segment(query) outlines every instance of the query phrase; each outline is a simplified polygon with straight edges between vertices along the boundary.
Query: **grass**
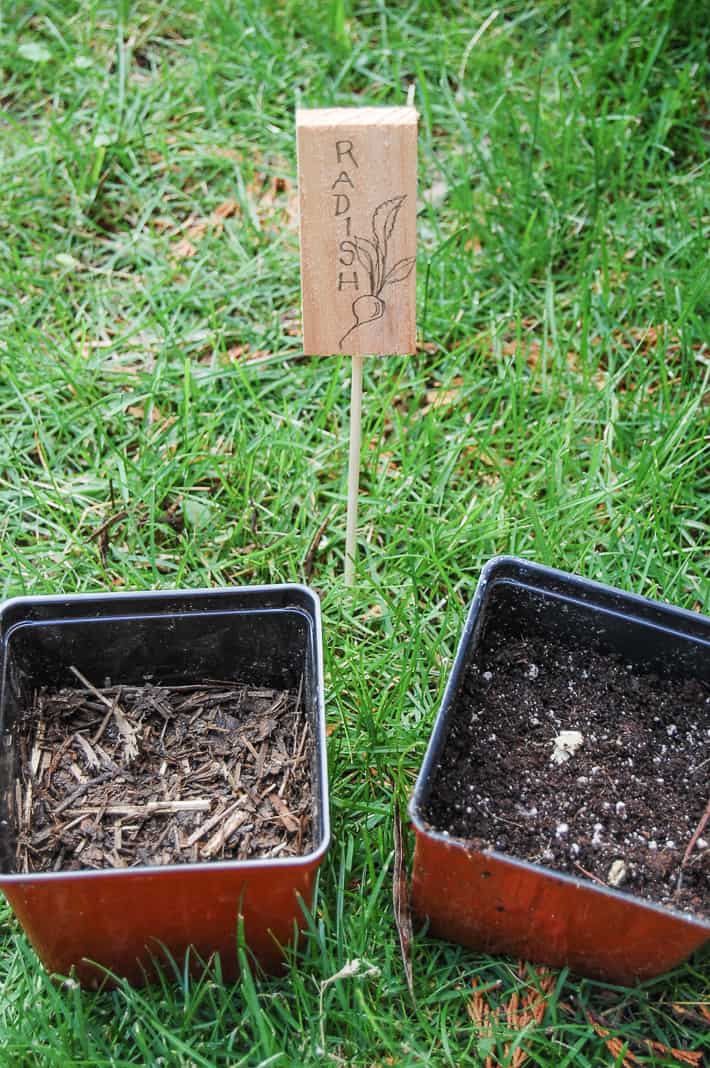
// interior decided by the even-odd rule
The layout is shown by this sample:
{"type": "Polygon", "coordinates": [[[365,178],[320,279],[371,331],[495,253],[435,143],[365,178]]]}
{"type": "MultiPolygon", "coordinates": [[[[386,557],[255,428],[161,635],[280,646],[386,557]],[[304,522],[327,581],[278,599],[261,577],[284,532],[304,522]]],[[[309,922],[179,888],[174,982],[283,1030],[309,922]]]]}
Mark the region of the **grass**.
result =
{"type": "MultiPolygon", "coordinates": [[[[310,581],[323,595],[334,834],[301,957],[283,980],[245,977],[225,987],[217,969],[191,981],[180,964],[155,989],[90,995],[47,979],[7,909],[2,912],[0,1060],[1,1065],[302,1065],[483,1064],[487,1055],[515,1064],[503,1021],[489,1038],[476,1034],[466,1009],[475,977],[501,1005],[521,984],[514,962],[491,959],[417,935],[414,957],[417,1009],[408,1002],[391,909],[392,811],[410,792],[481,562],[508,551],[701,611],[710,611],[706,553],[710,504],[708,426],[708,26],[700,5],[651,0],[557,4],[516,0],[500,9],[478,41],[470,43],[493,7],[445,3],[183,0],[110,4],[37,1],[5,4],[0,17],[0,586],[2,594],[300,581],[310,543],[327,519],[310,581]],[[347,593],[342,584],[348,360],[306,358],[300,352],[293,106],[402,103],[413,80],[420,112],[419,354],[367,365],[358,589],[347,593]],[[355,957],[379,973],[322,984],[355,957]],[[103,548],[92,533],[121,512],[103,548]]],[[[626,1042],[643,1037],[697,1052],[710,1047],[692,1007],[710,998],[707,956],[652,984],[615,990],[560,973],[540,1027],[516,1038],[532,1065],[609,1065],[611,1052],[586,1015],[592,1011],[626,1042]]],[[[644,1063],[678,1063],[659,1054],[644,1063]]]]}

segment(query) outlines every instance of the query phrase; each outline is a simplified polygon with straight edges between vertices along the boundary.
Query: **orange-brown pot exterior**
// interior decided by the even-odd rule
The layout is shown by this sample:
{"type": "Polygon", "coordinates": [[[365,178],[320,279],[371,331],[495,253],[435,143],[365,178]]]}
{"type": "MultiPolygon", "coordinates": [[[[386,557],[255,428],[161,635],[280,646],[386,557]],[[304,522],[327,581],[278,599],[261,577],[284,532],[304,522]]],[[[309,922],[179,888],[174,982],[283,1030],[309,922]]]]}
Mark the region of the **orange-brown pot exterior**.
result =
{"type": "Polygon", "coordinates": [[[293,941],[296,926],[301,927],[305,918],[298,897],[311,906],[314,880],[320,857],[309,862],[231,870],[207,864],[192,869],[125,873],[108,872],[87,875],[0,881],[0,885],[41,960],[50,972],[73,975],[84,986],[95,989],[107,979],[99,964],[138,986],[153,978],[152,959],[166,961],[161,946],[166,948],[181,968],[187,948],[194,947],[197,967],[218,951],[224,977],[230,979],[238,973],[237,934],[239,919],[243,917],[244,937],[249,953],[265,971],[276,972],[283,963],[285,945],[293,941]]]}
{"type": "Polygon", "coordinates": [[[561,878],[550,871],[508,861],[501,857],[468,850],[462,843],[446,842],[417,828],[412,885],[412,908],[420,919],[429,921],[429,933],[483,952],[542,962],[557,967],[567,966],[579,973],[614,983],[628,984],[662,974],[684,960],[710,937],[708,925],[583,883],[561,878]]]}

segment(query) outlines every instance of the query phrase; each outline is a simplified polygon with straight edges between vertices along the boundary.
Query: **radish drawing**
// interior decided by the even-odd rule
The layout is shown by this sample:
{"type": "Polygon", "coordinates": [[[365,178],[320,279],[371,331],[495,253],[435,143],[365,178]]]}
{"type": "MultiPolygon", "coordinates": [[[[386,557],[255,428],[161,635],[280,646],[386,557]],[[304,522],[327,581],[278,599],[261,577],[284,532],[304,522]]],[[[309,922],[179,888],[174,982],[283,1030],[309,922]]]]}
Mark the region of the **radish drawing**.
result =
{"type": "Polygon", "coordinates": [[[370,289],[368,293],[361,294],[352,302],[353,324],[339,341],[341,351],[346,339],[361,326],[376,321],[384,316],[387,304],[381,295],[385,287],[406,280],[415,265],[415,256],[399,260],[388,271],[387,266],[388,242],[392,235],[400,208],[406,199],[406,194],[383,201],[375,210],[372,219],[372,240],[357,236],[351,241],[343,242],[342,247],[352,251],[367,274],[370,289]]]}

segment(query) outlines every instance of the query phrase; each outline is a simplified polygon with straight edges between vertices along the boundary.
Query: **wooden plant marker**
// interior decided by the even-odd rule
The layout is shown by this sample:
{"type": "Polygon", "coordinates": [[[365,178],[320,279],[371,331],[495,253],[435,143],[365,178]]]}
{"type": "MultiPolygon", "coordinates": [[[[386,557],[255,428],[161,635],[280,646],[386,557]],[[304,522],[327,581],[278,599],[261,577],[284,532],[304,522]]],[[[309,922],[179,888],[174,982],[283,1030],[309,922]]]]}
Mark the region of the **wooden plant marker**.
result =
{"type": "Polygon", "coordinates": [[[362,369],[364,356],[414,353],[415,347],[416,277],[416,146],[418,114],[412,106],[316,109],[298,109],[296,114],[300,209],[301,270],[304,352],[311,355],[351,354],[352,358],[351,410],[345,572],[346,586],[354,583],[361,434],[362,369]]]}

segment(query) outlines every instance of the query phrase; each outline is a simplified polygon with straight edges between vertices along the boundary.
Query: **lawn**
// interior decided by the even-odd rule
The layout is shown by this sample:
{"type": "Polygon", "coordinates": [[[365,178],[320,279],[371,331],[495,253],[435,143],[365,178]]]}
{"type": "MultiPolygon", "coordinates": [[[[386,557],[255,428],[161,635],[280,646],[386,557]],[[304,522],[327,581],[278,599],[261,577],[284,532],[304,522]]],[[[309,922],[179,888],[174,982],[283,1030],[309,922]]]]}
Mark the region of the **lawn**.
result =
{"type": "Polygon", "coordinates": [[[14,1066],[465,1065],[591,1066],[683,1063],[643,1041],[698,1053],[710,1050],[708,955],[636,989],[613,988],[560,973],[550,981],[512,961],[486,958],[417,933],[414,950],[416,1007],[409,1000],[391,905],[394,800],[407,803],[481,564],[507,551],[699,611],[710,612],[707,558],[710,503],[708,295],[709,178],[708,21],[702,5],[669,0],[471,3],[181,0],[108,3],[7,2],[0,10],[0,586],[2,595],[308,581],[323,597],[333,836],[302,952],[283,979],[250,976],[225,987],[216,968],[194,981],[177,965],[156,988],[89,995],[48,980],[6,907],[0,913],[0,1065],[14,1066]],[[418,354],[368,360],[365,377],[359,580],[354,592],[343,586],[349,366],[347,358],[304,358],[300,344],[294,106],[402,104],[413,81],[420,115],[418,354]],[[505,1009],[530,983],[545,987],[541,1025],[509,1028],[505,1009]],[[495,1010],[489,1030],[474,1027],[473,980],[495,1010]],[[330,980],[356,958],[360,973],[330,980]]]}

